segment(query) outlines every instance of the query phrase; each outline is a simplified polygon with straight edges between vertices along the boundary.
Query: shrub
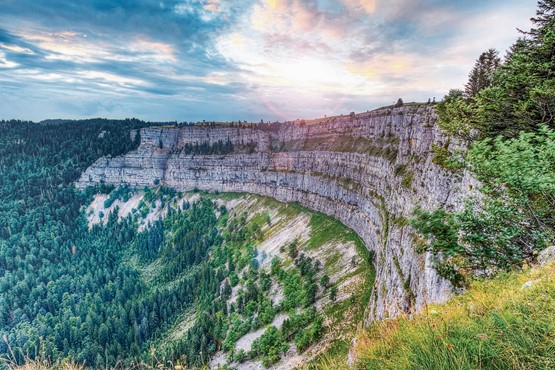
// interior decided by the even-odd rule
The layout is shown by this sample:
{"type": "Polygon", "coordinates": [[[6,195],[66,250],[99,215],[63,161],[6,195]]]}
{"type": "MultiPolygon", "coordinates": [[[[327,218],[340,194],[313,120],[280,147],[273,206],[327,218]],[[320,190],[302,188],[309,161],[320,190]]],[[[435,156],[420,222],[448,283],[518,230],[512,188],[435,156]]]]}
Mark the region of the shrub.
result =
{"type": "Polygon", "coordinates": [[[471,102],[464,99],[462,90],[451,90],[448,95],[444,97],[444,100],[437,105],[436,110],[439,117],[438,124],[442,132],[450,136],[455,136],[467,139],[470,139],[471,130],[475,127],[474,108],[471,102]]]}
{"type": "Polygon", "coordinates": [[[404,188],[409,189],[411,188],[414,174],[411,171],[404,176],[402,182],[401,180],[401,184],[404,188]]]}
{"type": "Polygon", "coordinates": [[[455,158],[453,153],[450,152],[447,148],[448,144],[443,146],[441,145],[432,144],[432,148],[433,156],[432,162],[449,171],[458,172],[464,169],[464,163],[462,160],[455,158]]]}
{"type": "Polygon", "coordinates": [[[261,356],[263,365],[267,367],[279,361],[282,353],[286,352],[289,348],[289,344],[285,342],[279,330],[273,326],[269,326],[261,336],[252,343],[251,353],[254,357],[261,356]]]}

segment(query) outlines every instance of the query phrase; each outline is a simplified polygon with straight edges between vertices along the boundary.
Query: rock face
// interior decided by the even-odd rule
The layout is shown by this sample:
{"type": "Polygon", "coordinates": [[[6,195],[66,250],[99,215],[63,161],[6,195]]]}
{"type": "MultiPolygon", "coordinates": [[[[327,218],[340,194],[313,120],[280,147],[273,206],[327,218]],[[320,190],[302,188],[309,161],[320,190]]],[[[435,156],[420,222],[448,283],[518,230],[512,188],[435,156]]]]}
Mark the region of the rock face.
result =
{"type": "Polygon", "coordinates": [[[208,191],[253,193],[271,197],[284,202],[297,202],[309,208],[331,215],[358,233],[368,248],[375,252],[376,281],[368,313],[368,319],[382,319],[418,310],[428,303],[446,301],[452,294],[451,284],[437,275],[430,255],[417,253],[414,243],[414,231],[406,222],[416,205],[424,209],[457,207],[474,180],[466,173],[454,174],[432,163],[432,144],[441,145],[446,141],[435,124],[436,116],[431,106],[385,108],[356,115],[337,117],[315,124],[294,123],[235,127],[223,126],[195,126],[176,128],[145,128],[140,131],[141,143],[137,150],[116,158],[101,158],[83,173],[75,186],[82,188],[102,182],[116,185],[124,183],[141,187],[159,183],[183,191],[196,189],[208,191]],[[218,144],[231,143],[234,149],[227,154],[189,154],[191,145],[205,145],[205,149],[218,144]]]}
{"type": "Polygon", "coordinates": [[[551,246],[541,251],[538,257],[538,265],[541,266],[545,266],[551,263],[555,263],[555,246],[551,246]]]}

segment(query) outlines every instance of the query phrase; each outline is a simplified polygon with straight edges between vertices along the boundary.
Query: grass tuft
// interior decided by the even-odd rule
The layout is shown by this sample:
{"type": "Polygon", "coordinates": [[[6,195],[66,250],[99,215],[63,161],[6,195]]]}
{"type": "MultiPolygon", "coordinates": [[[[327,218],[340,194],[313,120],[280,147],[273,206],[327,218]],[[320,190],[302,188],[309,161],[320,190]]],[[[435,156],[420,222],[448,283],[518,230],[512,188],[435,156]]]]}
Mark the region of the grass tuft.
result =
{"type": "Polygon", "coordinates": [[[456,297],[444,305],[432,305],[412,319],[402,318],[374,323],[368,328],[358,331],[355,348],[358,369],[555,369],[555,264],[539,269],[529,269],[520,273],[510,273],[491,280],[474,282],[465,294],[456,297]],[[524,282],[532,282],[530,287],[523,287],[524,282]]]}

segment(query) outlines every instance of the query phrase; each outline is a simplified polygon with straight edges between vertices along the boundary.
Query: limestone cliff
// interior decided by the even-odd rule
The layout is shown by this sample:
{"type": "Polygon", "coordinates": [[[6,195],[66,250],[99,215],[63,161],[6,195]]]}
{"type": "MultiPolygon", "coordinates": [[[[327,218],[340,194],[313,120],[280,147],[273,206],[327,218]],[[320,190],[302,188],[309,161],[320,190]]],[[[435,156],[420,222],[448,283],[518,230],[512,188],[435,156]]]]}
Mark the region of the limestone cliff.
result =
{"type": "Polygon", "coordinates": [[[295,202],[335,217],[358,233],[369,249],[374,251],[377,276],[369,310],[369,319],[381,319],[420,309],[427,303],[444,301],[453,293],[450,283],[437,275],[429,255],[415,252],[413,229],[405,223],[416,205],[428,210],[440,206],[448,208],[456,207],[473,180],[466,174],[453,174],[432,163],[432,144],[443,144],[445,140],[435,124],[436,116],[431,107],[422,105],[380,109],[362,114],[331,118],[316,124],[291,123],[278,125],[255,125],[239,127],[207,126],[194,126],[178,128],[148,128],[140,130],[141,144],[137,150],[116,158],[101,158],[82,174],[76,185],[81,188],[103,182],[116,185],[125,183],[135,186],[150,186],[158,182],[179,190],[199,189],[208,191],[257,193],[286,202],[295,202]],[[184,148],[188,145],[213,144],[218,142],[232,143],[234,150],[227,155],[190,155],[184,148]]]}

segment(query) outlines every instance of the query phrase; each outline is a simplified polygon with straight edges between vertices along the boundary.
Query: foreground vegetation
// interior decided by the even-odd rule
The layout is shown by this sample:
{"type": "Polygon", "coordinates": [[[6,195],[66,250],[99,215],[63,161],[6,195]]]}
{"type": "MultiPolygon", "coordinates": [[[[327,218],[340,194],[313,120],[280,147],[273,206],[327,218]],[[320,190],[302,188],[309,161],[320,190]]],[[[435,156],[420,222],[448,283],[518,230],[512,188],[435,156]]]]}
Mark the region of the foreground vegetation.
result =
{"type": "Polygon", "coordinates": [[[555,263],[540,269],[527,269],[523,272],[502,274],[494,279],[474,282],[465,294],[455,298],[445,305],[432,305],[412,319],[402,318],[375,323],[358,335],[355,350],[358,358],[356,368],[361,369],[550,369],[555,367],[555,263]]]}
{"type": "Polygon", "coordinates": [[[480,182],[478,192],[468,199],[463,210],[458,212],[447,212],[441,209],[429,211],[416,210],[412,224],[422,238],[416,238],[416,243],[422,251],[432,251],[438,272],[457,286],[463,286],[475,276],[492,276],[501,271],[510,271],[533,262],[541,250],[555,243],[555,4],[553,0],[538,1],[537,15],[531,20],[535,26],[513,45],[504,59],[500,59],[496,50],[490,49],[480,56],[471,72],[465,90],[452,90],[438,106],[439,126],[448,138],[444,145],[434,147],[434,162],[442,166],[454,176],[460,176],[463,168],[469,169],[480,182]]]}
{"type": "MultiPolygon", "coordinates": [[[[428,211],[416,209],[411,224],[417,232],[414,237],[415,247],[433,254],[437,271],[458,287],[465,287],[467,292],[444,305],[434,305],[410,319],[402,317],[373,324],[359,333],[354,350],[357,357],[356,368],[367,369],[555,369],[555,264],[531,269],[541,251],[555,242],[555,84],[555,0],[541,0],[533,20],[534,27],[513,45],[504,60],[499,59],[497,51],[490,49],[480,56],[471,72],[465,90],[452,90],[438,106],[439,124],[446,137],[445,145],[433,147],[434,162],[455,176],[461,176],[462,170],[469,170],[480,182],[462,211],[450,212],[440,209],[428,211]]],[[[338,365],[330,360],[330,369],[338,365]]]]}

